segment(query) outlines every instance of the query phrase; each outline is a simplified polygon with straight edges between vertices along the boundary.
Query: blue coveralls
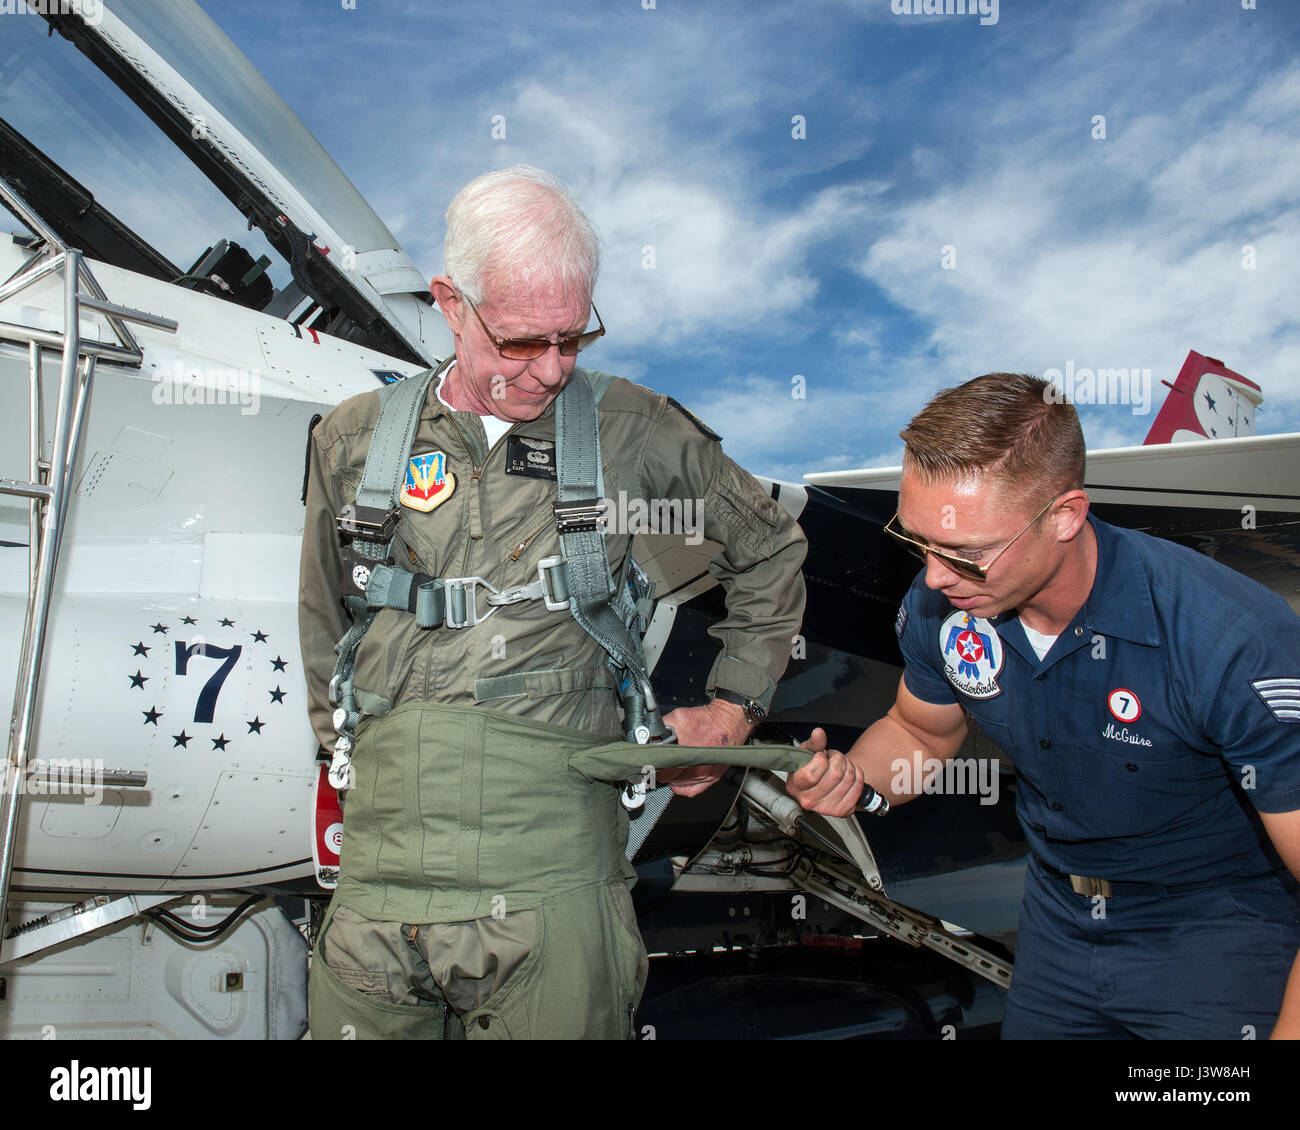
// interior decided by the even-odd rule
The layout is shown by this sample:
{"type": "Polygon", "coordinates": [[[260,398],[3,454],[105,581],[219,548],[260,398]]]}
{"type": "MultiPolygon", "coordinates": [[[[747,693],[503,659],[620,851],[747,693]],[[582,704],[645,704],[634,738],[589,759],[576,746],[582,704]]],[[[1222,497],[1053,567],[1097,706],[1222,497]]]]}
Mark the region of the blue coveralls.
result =
{"type": "Polygon", "coordinates": [[[1087,601],[1040,662],[1014,612],[986,621],[956,610],[919,575],[904,600],[897,624],[908,691],[928,703],[959,703],[1014,762],[1018,774],[1017,812],[1031,847],[1013,977],[1003,1024],[1003,1038],[1266,1038],[1275,1022],[1300,939],[1300,904],[1256,814],[1300,810],[1300,620],[1282,599],[1255,582],[1191,549],[1090,518],[1098,543],[1097,574],[1087,601]],[[1069,874],[1110,880],[1111,897],[1074,892],[1069,874]]]}

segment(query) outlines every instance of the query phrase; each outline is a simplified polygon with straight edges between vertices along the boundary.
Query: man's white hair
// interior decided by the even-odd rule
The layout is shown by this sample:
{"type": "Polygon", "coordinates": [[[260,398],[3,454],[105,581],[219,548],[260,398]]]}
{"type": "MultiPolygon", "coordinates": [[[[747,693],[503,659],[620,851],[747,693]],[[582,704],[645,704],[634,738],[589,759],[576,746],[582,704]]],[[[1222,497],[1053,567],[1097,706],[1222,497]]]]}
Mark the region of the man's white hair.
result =
{"type": "Polygon", "coordinates": [[[531,166],[519,165],[484,174],[462,187],[446,211],[445,273],[474,304],[480,304],[485,284],[552,276],[590,298],[599,268],[599,238],[571,191],[554,177],[531,166]]]}

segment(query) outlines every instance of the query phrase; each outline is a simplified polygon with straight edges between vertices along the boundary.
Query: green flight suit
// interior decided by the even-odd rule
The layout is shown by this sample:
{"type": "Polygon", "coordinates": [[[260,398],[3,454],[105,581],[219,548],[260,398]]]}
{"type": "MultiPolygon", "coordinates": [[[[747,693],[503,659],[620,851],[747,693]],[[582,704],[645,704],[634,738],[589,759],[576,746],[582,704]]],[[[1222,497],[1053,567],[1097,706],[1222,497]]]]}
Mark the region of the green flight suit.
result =
{"type": "MultiPolygon", "coordinates": [[[[623,743],[617,699],[605,653],[568,612],[550,612],[538,601],[503,608],[477,628],[419,630],[410,614],[382,609],[355,653],[355,686],[366,711],[352,756],[356,785],[346,793],[341,875],[313,966],[311,996],[313,1037],[368,1036],[624,1036],[644,984],[645,960],[626,890],[635,878],[622,855],[627,825],[615,781],[638,776],[642,767],[729,762],[797,768],[808,755],[772,747],[703,751],[623,743]]],[[[722,547],[709,568],[727,590],[727,617],[710,632],[723,645],[707,683],[769,703],[802,617],[805,540],[797,525],[757,482],[723,454],[715,436],[664,397],[615,379],[598,406],[605,496],[680,501],[699,518],[699,534],[722,547]]],[[[502,589],[535,581],[537,560],[560,552],[553,516],[554,403],[535,421],[516,425],[489,450],[478,417],[446,408],[430,386],[411,454],[443,453],[447,475],[446,496],[428,512],[404,507],[391,552],[398,566],[434,576],[480,576],[502,589]]],[[[349,625],[338,596],[364,588],[366,562],[339,544],[334,517],[355,497],[378,412],[378,397],[367,394],[346,401],[322,420],[313,434],[301,572],[300,627],[313,727],[327,749],[335,738],[326,692],[337,642],[349,625]]],[[[617,575],[631,538],[617,527],[606,535],[611,566],[617,575]]]]}

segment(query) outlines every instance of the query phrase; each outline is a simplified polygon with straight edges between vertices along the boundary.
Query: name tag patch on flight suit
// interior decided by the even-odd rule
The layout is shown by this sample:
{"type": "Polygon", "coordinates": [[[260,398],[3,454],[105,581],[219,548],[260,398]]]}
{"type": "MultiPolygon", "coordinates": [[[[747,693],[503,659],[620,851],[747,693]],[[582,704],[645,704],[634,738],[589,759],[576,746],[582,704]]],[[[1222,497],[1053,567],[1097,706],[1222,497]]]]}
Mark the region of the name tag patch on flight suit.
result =
{"type": "Polygon", "coordinates": [[[999,636],[989,621],[959,610],[948,616],[940,626],[938,640],[945,667],[945,675],[957,690],[973,698],[986,699],[1003,693],[996,677],[1002,668],[1004,660],[1003,647],[999,636]]]}
{"type": "Polygon", "coordinates": [[[424,512],[430,512],[448,499],[453,492],[456,484],[455,475],[446,468],[446,456],[441,450],[412,456],[408,463],[404,484],[399,496],[400,504],[424,512]]]}
{"type": "Polygon", "coordinates": [[[521,436],[510,436],[508,440],[506,459],[506,474],[557,481],[557,468],[556,445],[554,441],[539,440],[521,436]]]}

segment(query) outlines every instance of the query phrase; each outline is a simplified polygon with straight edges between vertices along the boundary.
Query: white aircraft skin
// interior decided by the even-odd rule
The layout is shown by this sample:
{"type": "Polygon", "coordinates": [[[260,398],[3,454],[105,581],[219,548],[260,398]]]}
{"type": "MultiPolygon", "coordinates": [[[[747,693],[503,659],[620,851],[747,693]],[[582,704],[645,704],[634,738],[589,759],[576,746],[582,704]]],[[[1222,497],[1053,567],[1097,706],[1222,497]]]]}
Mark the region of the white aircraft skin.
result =
{"type": "MultiPolygon", "coordinates": [[[[305,450],[310,421],[346,398],[379,387],[379,373],[409,376],[422,366],[200,292],[93,260],[86,262],[111,302],[175,320],[177,332],[132,327],[144,355],[140,367],[100,359],[75,471],[42,666],[32,762],[68,759],[147,773],[148,786],[25,798],[11,879],[12,889],[78,898],[101,892],[180,895],[315,880],[324,896],[337,866],[338,826],[308,718],[297,627],[297,584],[305,450]]],[[[1153,491],[1152,504],[1239,509],[1264,495],[1293,493],[1300,478],[1300,436],[1247,438],[1092,453],[1089,470],[1114,468],[1118,483],[1153,491]],[[1183,488],[1178,496],[1158,493],[1168,483],[1183,488]]],[[[440,314],[412,298],[409,261],[399,249],[362,248],[343,270],[416,355],[430,361],[451,351],[440,314]]],[[[21,498],[0,495],[0,688],[13,688],[29,590],[29,505],[21,498]]],[[[663,591],[646,643],[652,668],[672,630],[676,608],[714,583],[704,568],[715,547],[660,535],[644,539],[638,558],[663,591]]],[[[0,340],[0,479],[29,479],[28,352],[25,345],[0,340]]],[[[210,105],[202,103],[208,128],[221,135],[297,226],[340,246],[348,237],[210,105]]],[[[63,332],[63,280],[56,272],[0,303],[0,321],[63,332]]],[[[103,27],[148,64],[163,94],[197,106],[198,95],[108,10],[103,27]]],[[[820,485],[896,489],[898,469],[808,476],[820,485]]],[[[52,435],[59,376],[58,351],[46,349],[43,366],[46,443],[52,435]]],[[[0,282],[16,275],[35,253],[0,234],[0,282]]],[[[844,822],[847,852],[880,886],[869,846],[855,822],[844,822]]],[[[808,500],[802,485],[776,484],[779,500],[797,517],[808,500]]],[[[103,316],[84,313],[83,337],[113,340],[103,316]]],[[[248,1034],[207,1019],[204,1035],[248,1034]]]]}

